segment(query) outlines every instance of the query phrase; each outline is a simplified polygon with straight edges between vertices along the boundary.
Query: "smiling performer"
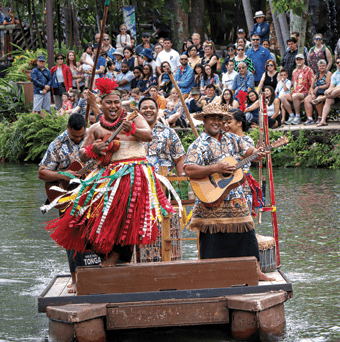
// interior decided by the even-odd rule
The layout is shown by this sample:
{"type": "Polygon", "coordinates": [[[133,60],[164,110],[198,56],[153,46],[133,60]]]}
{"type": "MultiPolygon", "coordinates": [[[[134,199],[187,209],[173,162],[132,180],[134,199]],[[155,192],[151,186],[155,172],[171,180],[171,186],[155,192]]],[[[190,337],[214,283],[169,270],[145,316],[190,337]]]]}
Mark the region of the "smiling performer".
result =
{"type": "MultiPolygon", "coordinates": [[[[259,280],[272,280],[261,271],[259,264],[259,250],[254,228],[254,223],[249,211],[243,192],[242,186],[238,186],[230,192],[221,204],[211,207],[207,207],[197,199],[190,224],[188,228],[200,231],[200,259],[208,259],[232,257],[253,256],[257,258],[259,280]]],[[[189,177],[195,179],[207,177],[215,173],[230,174],[235,171],[235,166],[222,161],[227,157],[247,157],[259,151],[259,156],[255,161],[263,159],[267,153],[262,152],[262,147],[258,150],[235,134],[222,131],[223,120],[230,117],[227,106],[213,103],[203,107],[203,112],[194,115],[195,119],[203,121],[204,125],[204,130],[195,142],[190,145],[184,164],[185,172],[189,177]]]]}
{"type": "Polygon", "coordinates": [[[152,138],[152,132],[148,124],[143,117],[139,114],[133,123],[127,120],[127,113],[122,107],[120,92],[115,90],[117,83],[108,79],[97,79],[96,85],[101,94],[102,107],[104,115],[88,131],[79,154],[82,161],[86,162],[93,158],[97,160],[103,156],[109,162],[107,166],[99,166],[94,169],[73,193],[72,198],[73,202],[62,217],[49,223],[46,229],[53,231],[51,235],[52,239],[65,248],[83,252],[88,245],[99,254],[107,257],[101,266],[115,266],[118,259],[129,262],[132,255],[132,245],[149,244],[156,240],[158,231],[156,222],[161,220],[161,216],[174,211],[172,207],[164,195],[156,176],[147,161],[143,142],[150,142],[152,138]],[[108,148],[102,139],[122,127],[114,141],[114,146],[120,146],[110,157],[111,143],[108,148]]]}

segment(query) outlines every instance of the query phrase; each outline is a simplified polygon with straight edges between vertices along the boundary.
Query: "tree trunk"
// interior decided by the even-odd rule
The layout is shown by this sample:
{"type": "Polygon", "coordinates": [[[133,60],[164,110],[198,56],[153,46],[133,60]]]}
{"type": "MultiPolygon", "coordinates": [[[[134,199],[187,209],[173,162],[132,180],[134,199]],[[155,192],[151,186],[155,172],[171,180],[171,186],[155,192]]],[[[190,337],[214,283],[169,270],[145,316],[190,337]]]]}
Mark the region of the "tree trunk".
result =
{"type": "Polygon", "coordinates": [[[75,2],[71,2],[72,14],[73,30],[74,42],[77,52],[81,50],[81,45],[79,29],[74,3],[75,2]]]}
{"type": "Polygon", "coordinates": [[[34,0],[32,2],[33,17],[34,17],[36,32],[37,37],[40,49],[44,48],[43,47],[42,45],[41,34],[39,28],[39,27],[36,15],[34,0]]]}
{"type": "Polygon", "coordinates": [[[201,41],[203,42],[204,38],[204,0],[192,0],[191,3],[191,11],[189,15],[189,19],[190,27],[191,34],[195,33],[199,33],[201,37],[201,41]]]}
{"type": "Polygon", "coordinates": [[[20,13],[19,10],[18,4],[19,3],[15,2],[15,8],[17,16],[19,21],[19,25],[21,32],[22,35],[24,40],[25,46],[24,48],[23,46],[23,49],[28,50],[29,48],[27,40],[25,34],[22,24],[19,14],[20,13]]]}
{"type": "Polygon", "coordinates": [[[244,11],[247,24],[248,32],[249,33],[250,33],[253,27],[254,23],[253,15],[252,10],[252,8],[250,0],[242,0],[243,6],[244,11]]]}
{"type": "Polygon", "coordinates": [[[181,52],[182,47],[182,43],[187,39],[188,35],[188,15],[184,13],[178,0],[170,0],[171,7],[173,11],[172,12],[173,14],[171,22],[172,22],[171,28],[172,32],[172,38],[173,48],[176,50],[181,52]]]}
{"type": "Polygon", "coordinates": [[[280,25],[282,37],[284,42],[284,45],[288,39],[289,39],[290,35],[289,29],[287,21],[287,18],[285,13],[281,14],[279,14],[278,17],[280,25]]]}
{"type": "Polygon", "coordinates": [[[306,34],[307,20],[309,14],[308,12],[309,0],[306,0],[305,3],[307,10],[305,10],[302,16],[298,16],[294,15],[291,10],[290,17],[290,32],[297,31],[301,34],[300,35],[298,47],[298,54],[303,53],[304,49],[305,41],[306,34]]]}
{"type": "Polygon", "coordinates": [[[61,21],[60,10],[60,5],[59,0],[57,2],[57,25],[58,41],[58,46],[60,50],[62,45],[62,41],[61,24],[60,26],[61,21]]]}
{"type": "Polygon", "coordinates": [[[284,41],[283,38],[279,21],[277,14],[277,11],[274,12],[272,5],[272,0],[269,0],[269,3],[271,11],[274,24],[276,37],[279,45],[281,57],[284,53],[286,49],[286,46],[284,41]]]}

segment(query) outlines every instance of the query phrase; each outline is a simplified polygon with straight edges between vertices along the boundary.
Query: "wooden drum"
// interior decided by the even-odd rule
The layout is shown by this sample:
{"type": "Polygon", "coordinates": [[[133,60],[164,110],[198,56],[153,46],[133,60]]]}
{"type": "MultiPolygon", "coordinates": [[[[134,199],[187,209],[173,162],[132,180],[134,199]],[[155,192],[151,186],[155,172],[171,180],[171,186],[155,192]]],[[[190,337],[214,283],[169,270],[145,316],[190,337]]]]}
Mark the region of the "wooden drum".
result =
{"type": "Polygon", "coordinates": [[[258,242],[259,246],[260,264],[260,268],[262,272],[272,272],[276,270],[277,269],[276,256],[276,247],[275,240],[273,237],[260,235],[256,235],[258,242]]]}

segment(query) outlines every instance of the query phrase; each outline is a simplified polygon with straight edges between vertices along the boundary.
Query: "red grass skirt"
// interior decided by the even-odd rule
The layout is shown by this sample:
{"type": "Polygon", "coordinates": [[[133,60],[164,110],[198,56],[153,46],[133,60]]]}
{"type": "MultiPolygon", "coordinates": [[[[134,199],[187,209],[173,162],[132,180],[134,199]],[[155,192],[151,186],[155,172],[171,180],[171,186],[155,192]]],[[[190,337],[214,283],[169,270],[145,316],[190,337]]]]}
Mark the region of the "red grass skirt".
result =
{"type": "Polygon", "coordinates": [[[159,183],[152,168],[145,159],[121,161],[111,164],[104,168],[94,170],[72,194],[72,203],[61,217],[47,223],[46,230],[52,231],[51,237],[57,244],[67,249],[73,249],[83,253],[89,244],[95,252],[108,255],[112,250],[114,245],[122,245],[149,244],[157,240],[157,222],[162,220],[161,214],[165,215],[174,210],[162,191],[159,183]]]}

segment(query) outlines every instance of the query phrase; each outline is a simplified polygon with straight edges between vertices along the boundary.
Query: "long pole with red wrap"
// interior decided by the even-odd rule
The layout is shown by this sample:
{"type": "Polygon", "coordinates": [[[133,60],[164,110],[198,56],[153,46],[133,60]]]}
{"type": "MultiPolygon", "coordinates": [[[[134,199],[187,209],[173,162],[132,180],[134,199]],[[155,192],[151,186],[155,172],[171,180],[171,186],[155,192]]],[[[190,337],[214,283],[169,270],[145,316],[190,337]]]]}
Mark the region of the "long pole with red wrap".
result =
{"type": "MultiPolygon", "coordinates": [[[[92,91],[95,77],[95,74],[96,68],[101,50],[105,28],[107,16],[109,3],[110,3],[110,0],[105,0],[103,17],[102,22],[100,36],[100,38],[98,43],[98,47],[93,66],[92,71],[90,83],[89,87],[89,91],[92,91]]],[[[88,126],[89,115],[90,107],[88,104],[86,107],[85,117],[86,125],[88,126]]]]}
{"type": "MultiPolygon", "coordinates": [[[[274,237],[276,245],[276,249],[277,267],[280,267],[280,261],[279,242],[278,231],[277,218],[276,205],[274,189],[273,172],[271,154],[268,154],[266,158],[267,162],[267,170],[269,179],[270,201],[271,204],[270,209],[272,218],[272,222],[274,237]]],[[[265,131],[265,138],[266,146],[270,145],[269,135],[268,118],[267,106],[265,100],[265,96],[266,95],[262,94],[263,114],[264,123],[265,131]]]]}

